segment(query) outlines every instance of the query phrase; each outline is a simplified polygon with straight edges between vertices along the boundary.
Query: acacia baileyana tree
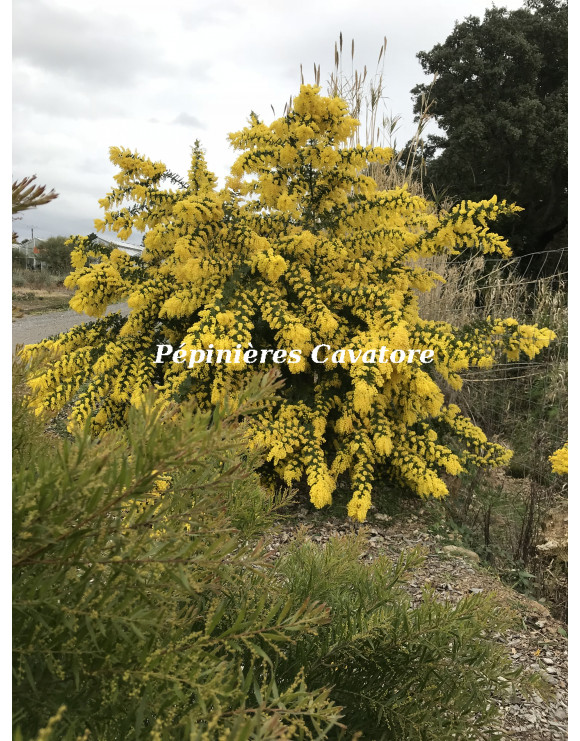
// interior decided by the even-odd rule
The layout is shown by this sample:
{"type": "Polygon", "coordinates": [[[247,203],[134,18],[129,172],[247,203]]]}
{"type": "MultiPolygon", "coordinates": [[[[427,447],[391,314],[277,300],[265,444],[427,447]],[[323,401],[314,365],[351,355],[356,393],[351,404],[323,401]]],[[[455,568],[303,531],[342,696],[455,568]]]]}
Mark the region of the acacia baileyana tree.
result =
{"type": "Polygon", "coordinates": [[[244,363],[155,363],[159,343],[183,350],[182,358],[202,349],[267,348],[302,351],[298,362],[279,365],[286,382],[281,397],[248,423],[250,444],[265,445],[273,471],[288,485],[305,477],[315,507],[329,504],[339,475],[349,472],[353,490],[347,514],[363,521],[371,503],[372,482],[377,472],[424,495],[440,497],[448,493],[439,473],[459,474],[466,464],[503,465],[511,452],[492,442],[454,405],[445,405],[442,385],[461,386],[461,372],[473,367],[490,368],[498,359],[517,360],[522,352],[531,359],[555,337],[551,331],[503,318],[460,328],[419,317],[418,293],[430,290],[441,277],[417,264],[417,259],[471,249],[509,256],[506,241],[488,230],[487,223],[518,208],[503,201],[464,202],[437,215],[427,202],[404,188],[382,192],[365,172],[370,163],[387,163],[392,155],[389,149],[344,146],[358,125],[341,99],[321,97],[319,87],[304,85],[288,113],[268,126],[252,114],[248,127],[229,137],[238,154],[225,187],[219,191],[197,143],[186,181],[167,171],[165,166],[122,148],[111,148],[111,161],[120,168],[114,189],[100,202],[106,216],[95,223],[98,230],[110,228],[126,239],[133,229],[146,230],[142,258],[135,259],[116,249],[109,253],[88,237],[76,237],[68,286],[77,289],[70,306],[100,319],[26,349],[25,357],[48,350],[53,359],[31,381],[37,410],[56,410],[72,400],[71,425],[81,424],[89,417],[95,433],[125,424],[130,406],[141,404],[146,389],[154,384],[169,401],[193,397],[205,408],[237,395],[252,374],[269,366],[244,363]],[[319,344],[356,350],[429,348],[434,351],[433,363],[425,366],[417,355],[405,363],[333,362],[314,364],[307,356],[319,344]],[[131,314],[103,316],[108,305],[127,298],[131,314]]]}

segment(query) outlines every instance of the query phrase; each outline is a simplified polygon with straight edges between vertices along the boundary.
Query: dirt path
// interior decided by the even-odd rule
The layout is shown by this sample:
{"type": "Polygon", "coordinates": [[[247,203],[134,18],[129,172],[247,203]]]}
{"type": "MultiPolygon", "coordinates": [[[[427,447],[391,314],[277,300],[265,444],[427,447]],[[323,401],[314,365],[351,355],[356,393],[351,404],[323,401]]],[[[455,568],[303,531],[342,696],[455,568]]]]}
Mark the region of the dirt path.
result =
{"type": "MultiPolygon", "coordinates": [[[[71,310],[67,310],[27,316],[13,320],[12,342],[13,352],[19,344],[30,344],[38,342],[52,335],[61,333],[79,324],[92,321],[95,319],[84,314],[79,314],[71,310]]],[[[120,303],[109,306],[107,314],[120,310],[125,315],[129,312],[126,304],[120,303]]]]}

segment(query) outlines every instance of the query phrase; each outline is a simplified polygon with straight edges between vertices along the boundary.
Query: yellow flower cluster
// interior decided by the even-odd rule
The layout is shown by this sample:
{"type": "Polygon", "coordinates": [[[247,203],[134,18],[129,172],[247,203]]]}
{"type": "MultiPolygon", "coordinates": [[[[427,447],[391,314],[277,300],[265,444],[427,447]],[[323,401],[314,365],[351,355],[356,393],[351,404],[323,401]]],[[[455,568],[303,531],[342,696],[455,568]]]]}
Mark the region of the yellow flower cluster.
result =
{"type": "MultiPolygon", "coordinates": [[[[123,512],[124,525],[127,530],[138,522],[143,514],[146,513],[151,537],[153,538],[166,532],[165,527],[167,523],[166,515],[160,516],[163,506],[162,496],[171,489],[173,481],[171,476],[167,474],[158,474],[154,480],[152,489],[143,497],[138,499],[129,499],[125,501],[126,507],[123,512]]],[[[189,527],[187,524],[184,528],[185,532],[189,532],[189,527]]]]}
{"type": "Polygon", "coordinates": [[[68,285],[76,290],[71,306],[99,318],[113,301],[128,299],[129,317],[108,316],[25,350],[25,355],[47,353],[47,366],[31,383],[37,410],[55,410],[72,400],[72,425],[90,419],[96,433],[125,423],[128,407],[140,404],[146,389],[154,385],[166,401],[194,397],[201,406],[215,405],[236,396],[250,375],[273,365],[272,358],[255,366],[238,360],[248,350],[259,354],[266,348],[301,351],[299,361],[277,366],[286,379],[280,399],[247,422],[249,445],[266,448],[266,472],[289,484],[305,481],[317,508],[330,503],[339,475],[350,474],[353,496],[348,509],[350,516],[364,521],[371,502],[372,481],[379,473],[412,488],[422,496],[444,496],[447,490],[439,474],[457,475],[467,464],[502,465],[511,453],[487,440],[482,431],[452,406],[445,406],[441,379],[458,389],[467,369],[490,367],[499,360],[535,356],[555,336],[547,329],[518,325],[515,320],[489,321],[458,329],[444,322],[425,321],[420,317],[418,293],[430,290],[442,277],[415,265],[418,258],[471,250],[508,256],[506,241],[489,231],[488,223],[518,208],[493,198],[477,203],[467,201],[438,216],[425,200],[404,187],[382,192],[368,173],[368,163],[387,163],[393,154],[387,149],[345,146],[358,124],[341,99],[323,97],[318,87],[304,85],[287,114],[268,125],[252,114],[248,126],[229,138],[238,154],[225,187],[219,191],[197,142],[186,180],[157,163],[123,148],[111,148],[111,160],[120,170],[113,189],[101,202],[106,215],[96,224],[125,236],[133,229],[145,231],[143,254],[139,259],[104,250],[86,237],[76,237],[68,285]],[[326,363],[314,363],[308,356],[320,344],[363,352],[375,348],[431,350],[433,362],[422,365],[417,354],[403,363],[365,363],[330,354],[326,363]],[[185,358],[209,349],[226,356],[227,362],[184,362],[185,358]],[[155,363],[155,347],[171,344],[173,360],[155,363]],[[453,450],[443,442],[453,439],[453,450]]]}
{"type": "Polygon", "coordinates": [[[549,457],[552,467],[552,471],[557,474],[566,475],[568,472],[568,442],[563,447],[557,450],[549,457]]]}

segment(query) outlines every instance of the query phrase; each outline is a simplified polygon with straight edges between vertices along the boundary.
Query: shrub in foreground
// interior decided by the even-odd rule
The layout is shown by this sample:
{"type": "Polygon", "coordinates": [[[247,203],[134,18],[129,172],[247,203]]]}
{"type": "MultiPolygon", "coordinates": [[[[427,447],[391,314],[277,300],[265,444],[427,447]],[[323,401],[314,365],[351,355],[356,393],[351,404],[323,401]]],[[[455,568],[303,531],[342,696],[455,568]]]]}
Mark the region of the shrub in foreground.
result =
{"type": "Polygon", "coordinates": [[[474,739],[503,737],[497,723],[500,698],[510,695],[514,687],[543,690],[542,683],[536,675],[524,677],[514,669],[497,637],[512,621],[509,611],[491,595],[475,595],[464,598],[457,604],[439,602],[433,592],[425,589],[420,604],[413,608],[403,585],[409,573],[423,559],[417,550],[402,554],[396,564],[382,557],[370,565],[361,561],[366,542],[360,538],[334,538],[323,548],[311,542],[295,542],[281,559],[280,570],[288,577],[296,604],[305,597],[324,602],[331,610],[331,621],[311,635],[302,635],[283,667],[289,678],[302,666],[308,686],[315,690],[330,685],[332,699],[343,706],[343,720],[350,732],[359,731],[368,741],[474,739]]]}
{"type": "MultiPolygon", "coordinates": [[[[328,609],[314,603],[295,605],[275,584],[263,548],[245,545],[246,538],[234,529],[225,512],[227,500],[244,492],[261,493],[261,529],[272,520],[272,509],[248,463],[241,460],[242,440],[232,412],[213,415],[185,409],[164,416],[150,396],[141,409],[130,413],[127,430],[108,433],[97,441],[87,431],[32,459],[23,445],[16,450],[14,472],[14,559],[13,563],[14,723],[26,739],[40,731],[63,705],[53,738],[77,739],[88,729],[91,737],[103,741],[116,739],[319,738],[340,716],[327,691],[309,691],[300,672],[283,688],[277,688],[270,658],[282,646],[328,620],[328,609]],[[175,486],[154,486],[161,477],[175,486]]],[[[236,412],[245,413],[266,392],[255,384],[250,397],[243,396],[236,412]]]]}
{"type": "MultiPolygon", "coordinates": [[[[239,413],[251,413],[271,391],[256,381],[238,403],[211,414],[190,408],[165,408],[148,395],[141,407],[130,411],[126,430],[109,432],[96,440],[85,430],[53,447],[39,444],[17,431],[14,456],[13,677],[15,738],[127,740],[299,739],[350,738],[359,730],[365,739],[448,739],[490,729],[496,701],[518,678],[501,646],[490,637],[505,626],[505,610],[478,595],[462,601],[457,607],[438,605],[428,593],[415,609],[401,587],[407,571],[419,562],[418,553],[405,554],[395,566],[383,558],[368,567],[360,562],[362,539],[335,539],[324,548],[299,540],[279,561],[272,561],[263,545],[253,545],[257,535],[270,525],[282,500],[272,501],[259,486],[254,458],[248,458],[239,413]],[[243,511],[239,502],[254,503],[243,511]]],[[[15,415],[16,426],[31,430],[25,411],[15,415]]]]}

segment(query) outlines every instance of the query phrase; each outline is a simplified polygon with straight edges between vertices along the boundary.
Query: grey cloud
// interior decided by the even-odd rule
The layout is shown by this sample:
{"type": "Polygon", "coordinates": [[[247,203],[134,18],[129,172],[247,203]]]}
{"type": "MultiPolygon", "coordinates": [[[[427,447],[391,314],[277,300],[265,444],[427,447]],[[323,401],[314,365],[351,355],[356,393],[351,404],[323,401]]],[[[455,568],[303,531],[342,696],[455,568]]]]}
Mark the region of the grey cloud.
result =
{"type": "Polygon", "coordinates": [[[127,114],[127,105],[102,91],[97,91],[90,94],[80,86],[60,82],[49,72],[31,67],[29,63],[22,60],[16,60],[13,66],[13,108],[16,126],[20,120],[24,121],[31,112],[58,118],[81,119],[99,119],[104,117],[121,116],[127,114]]]}
{"type": "Polygon", "coordinates": [[[65,11],[37,0],[33,2],[23,0],[14,8],[13,29],[13,53],[15,60],[21,59],[58,76],[61,84],[67,79],[97,86],[126,87],[149,75],[155,75],[176,71],[160,55],[162,48],[152,32],[142,31],[137,35],[133,33],[131,20],[128,16],[99,14],[95,16],[69,9],[65,11]]]}
{"type": "Polygon", "coordinates": [[[194,127],[200,129],[206,129],[205,125],[197,118],[194,116],[184,112],[181,112],[173,121],[172,123],[181,125],[189,127],[194,127]]]}
{"type": "MultiPolygon", "coordinates": [[[[347,0],[327,0],[309,5],[308,24],[301,20],[299,4],[208,0],[176,0],[163,4],[129,0],[17,0],[13,7],[14,101],[13,178],[37,173],[39,181],[61,194],[53,203],[31,212],[30,222],[45,235],[93,231],[92,220],[102,214],[97,202],[112,187],[115,170],[108,160],[109,144],[134,146],[179,172],[197,128],[207,128],[200,137],[207,152],[209,167],[221,177],[234,155],[225,137],[227,131],[241,129],[253,108],[266,122],[272,119],[271,103],[279,117],[289,96],[299,92],[299,62],[303,62],[306,82],[313,82],[313,64],[321,64],[323,89],[334,65],[333,44],[343,30],[345,75],[350,72],[350,39],[355,38],[355,68],[367,65],[372,76],[384,33],[388,38],[385,78],[388,109],[412,121],[409,89],[424,78],[414,54],[442,40],[451,32],[454,20],[482,10],[492,0],[449,0],[445,3],[417,0],[404,5],[368,0],[363,13],[347,0]]],[[[500,4],[518,8],[522,0],[502,0],[500,4]]],[[[404,128],[397,137],[403,143],[408,137],[404,128]]],[[[24,218],[17,230],[29,224],[24,218]]]]}
{"type": "Polygon", "coordinates": [[[198,2],[190,9],[180,12],[180,21],[183,27],[189,30],[195,30],[205,25],[219,25],[223,26],[238,22],[244,15],[246,10],[244,4],[230,1],[228,4],[221,3],[217,3],[213,0],[208,0],[203,3],[198,2]]]}

